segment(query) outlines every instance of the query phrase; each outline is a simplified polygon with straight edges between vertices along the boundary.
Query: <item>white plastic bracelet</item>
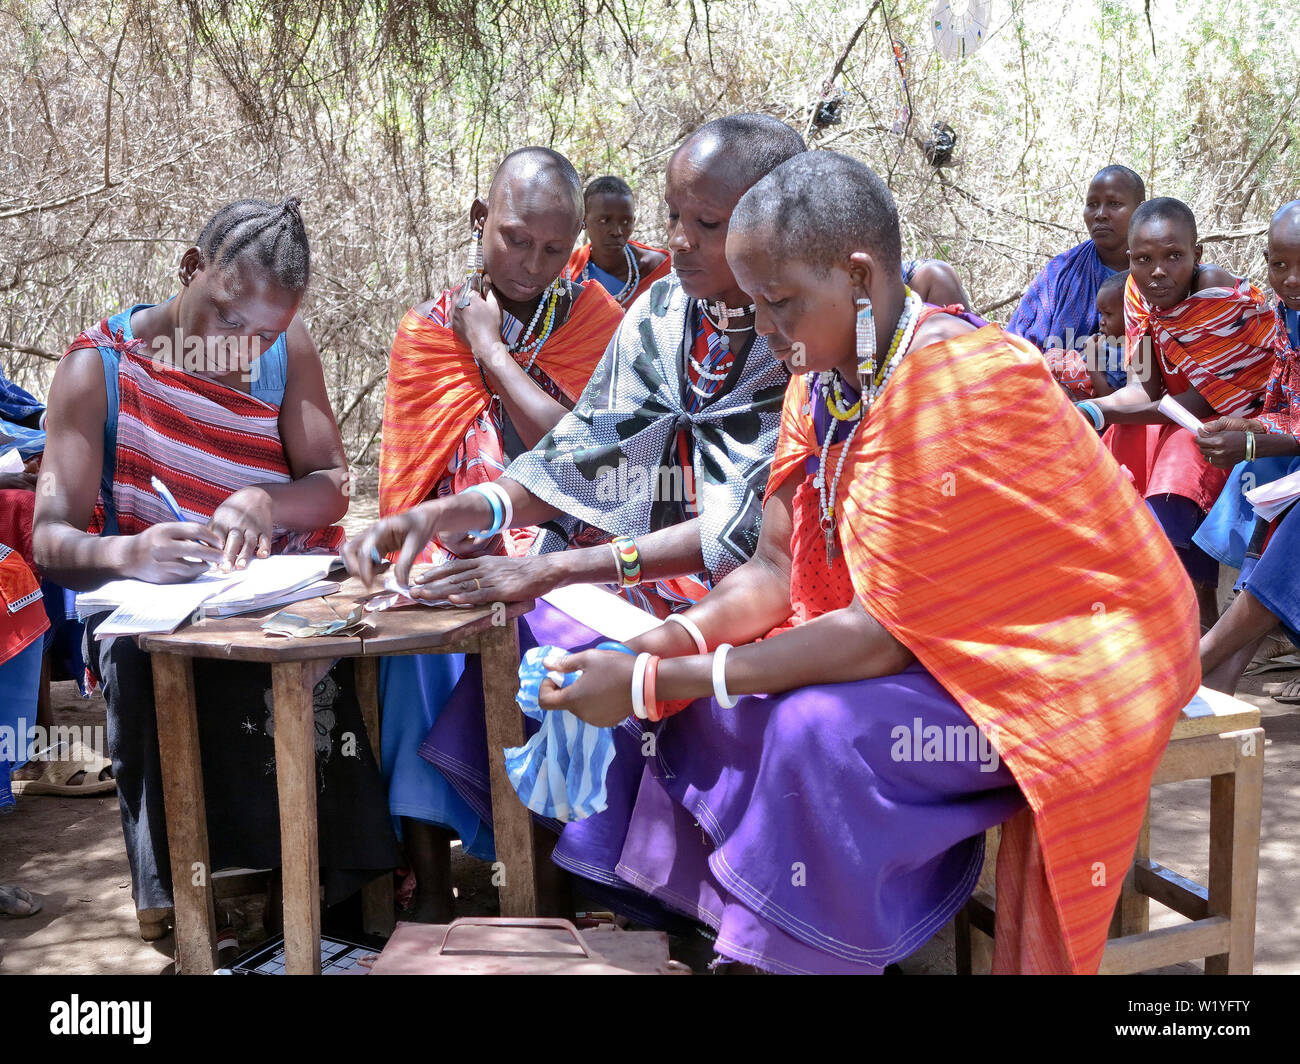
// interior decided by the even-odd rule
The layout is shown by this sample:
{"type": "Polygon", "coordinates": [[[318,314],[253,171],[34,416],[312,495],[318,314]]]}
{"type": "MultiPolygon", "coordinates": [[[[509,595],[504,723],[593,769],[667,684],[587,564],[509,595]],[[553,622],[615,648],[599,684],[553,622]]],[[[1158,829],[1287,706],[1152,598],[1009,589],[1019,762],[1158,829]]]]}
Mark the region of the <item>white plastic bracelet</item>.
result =
{"type": "Polygon", "coordinates": [[[719,646],[714,654],[712,666],[712,679],[715,699],[721,707],[729,709],[734,707],[739,700],[739,696],[732,697],[726,688],[725,673],[725,664],[728,651],[732,649],[732,645],[724,643],[719,646]]]}
{"type": "Polygon", "coordinates": [[[707,642],[698,626],[688,617],[682,614],[669,614],[664,623],[677,623],[691,635],[700,654],[708,654],[707,642]]]}
{"type": "Polygon", "coordinates": [[[644,682],[645,672],[652,655],[646,651],[637,656],[634,664],[631,682],[631,697],[634,715],[639,719],[648,720],[648,713],[644,698],[644,682]]]}
{"type": "Polygon", "coordinates": [[[508,490],[499,484],[499,482],[492,482],[492,486],[496,491],[503,508],[503,531],[507,531],[513,528],[513,504],[508,490]]]}

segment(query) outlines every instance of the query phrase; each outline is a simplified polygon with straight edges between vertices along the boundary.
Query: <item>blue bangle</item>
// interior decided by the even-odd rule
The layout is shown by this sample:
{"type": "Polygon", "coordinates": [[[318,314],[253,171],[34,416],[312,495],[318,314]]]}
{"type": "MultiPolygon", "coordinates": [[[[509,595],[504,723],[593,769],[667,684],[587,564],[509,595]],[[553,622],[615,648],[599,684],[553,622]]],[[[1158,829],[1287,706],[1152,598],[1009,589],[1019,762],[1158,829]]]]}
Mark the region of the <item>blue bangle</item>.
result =
{"type": "Polygon", "coordinates": [[[465,494],[474,493],[483,497],[489,502],[493,516],[491,529],[470,533],[478,538],[488,538],[497,534],[502,530],[504,523],[504,510],[499,500],[494,493],[481,486],[477,484],[465,489],[465,494]]]}
{"type": "Polygon", "coordinates": [[[1083,401],[1076,404],[1076,409],[1086,413],[1095,430],[1100,434],[1104,429],[1105,424],[1103,414],[1095,404],[1089,401],[1083,401]]]}

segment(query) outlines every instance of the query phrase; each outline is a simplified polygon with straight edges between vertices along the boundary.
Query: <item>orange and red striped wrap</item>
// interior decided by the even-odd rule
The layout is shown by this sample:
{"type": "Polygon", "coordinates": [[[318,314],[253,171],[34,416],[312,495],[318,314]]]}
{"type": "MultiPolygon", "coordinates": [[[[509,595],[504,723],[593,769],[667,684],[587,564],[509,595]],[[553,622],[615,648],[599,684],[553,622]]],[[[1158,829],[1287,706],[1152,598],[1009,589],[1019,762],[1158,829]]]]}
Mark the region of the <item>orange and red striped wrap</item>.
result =
{"type": "MultiPolygon", "coordinates": [[[[380,461],[380,511],[382,515],[404,511],[425,500],[444,475],[470,427],[489,405],[490,397],[470,349],[447,327],[439,326],[411,309],[401,321],[391,350],[383,419],[380,461]]],[[[535,363],[572,402],[577,400],[622,319],[622,310],[597,282],[582,285],[566,321],[547,339],[535,363]]]]}
{"type": "Polygon", "coordinates": [[[1260,409],[1275,360],[1287,351],[1286,334],[1273,310],[1258,288],[1242,278],[1231,291],[1212,289],[1193,294],[1166,311],[1152,307],[1141,294],[1133,276],[1129,276],[1125,290],[1126,347],[1132,353],[1143,338],[1149,335],[1166,372],[1181,373],[1220,417],[1250,417],[1260,409]]]}
{"type": "MultiPolygon", "coordinates": [[[[1002,920],[1063,940],[1018,944],[1018,963],[1033,970],[1097,971],[1122,881],[1132,858],[1153,774],[1179,711],[1195,695],[1200,679],[1196,601],[1179,559],[1111,456],[1050,376],[1037,349],[993,325],[910,352],[852,442],[837,491],[837,527],[858,599],[938,680],[996,746],[1031,807],[1034,838],[1005,840],[1020,818],[1004,827],[1004,845],[1020,863],[1012,883],[1022,907],[1002,920]]],[[[805,377],[795,377],[789,386],[769,492],[816,451],[805,377]]],[[[826,466],[834,470],[842,444],[832,447],[826,466]]]]}
{"type": "MultiPolygon", "coordinates": [[[[633,247],[662,254],[664,258],[650,273],[642,277],[634,293],[626,299],[623,306],[629,306],[646,291],[657,280],[666,276],[672,269],[671,255],[666,249],[653,247],[634,240],[629,240],[628,244],[633,247]]],[[[569,276],[575,280],[579,279],[584,268],[590,260],[591,247],[590,243],[585,243],[573,251],[568,262],[569,276]]]]}

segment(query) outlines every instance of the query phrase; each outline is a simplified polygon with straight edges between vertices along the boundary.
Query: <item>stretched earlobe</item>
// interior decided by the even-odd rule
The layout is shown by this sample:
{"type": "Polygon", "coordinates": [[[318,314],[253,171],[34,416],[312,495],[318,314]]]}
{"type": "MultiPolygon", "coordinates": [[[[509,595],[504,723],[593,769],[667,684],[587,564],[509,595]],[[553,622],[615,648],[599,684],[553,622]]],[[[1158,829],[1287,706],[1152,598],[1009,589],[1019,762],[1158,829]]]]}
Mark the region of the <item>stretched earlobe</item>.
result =
{"type": "Polygon", "coordinates": [[[473,202],[470,209],[469,216],[471,227],[473,229],[481,230],[485,223],[488,212],[488,206],[486,202],[480,198],[476,198],[473,202]]]}
{"type": "Polygon", "coordinates": [[[202,254],[197,247],[190,247],[183,255],[178,268],[178,278],[183,286],[188,287],[197,275],[203,268],[202,254]]]}

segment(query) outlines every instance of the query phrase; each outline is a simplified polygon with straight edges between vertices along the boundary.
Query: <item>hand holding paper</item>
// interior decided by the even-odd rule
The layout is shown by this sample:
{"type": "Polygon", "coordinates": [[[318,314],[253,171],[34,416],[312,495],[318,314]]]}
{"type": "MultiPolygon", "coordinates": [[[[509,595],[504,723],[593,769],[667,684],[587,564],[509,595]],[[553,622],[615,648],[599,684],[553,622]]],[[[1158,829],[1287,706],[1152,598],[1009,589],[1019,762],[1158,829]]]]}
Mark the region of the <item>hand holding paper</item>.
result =
{"type": "Polygon", "coordinates": [[[1180,426],[1195,433],[1204,426],[1203,422],[1175,400],[1171,395],[1165,394],[1158,403],[1158,411],[1180,426]]]}

